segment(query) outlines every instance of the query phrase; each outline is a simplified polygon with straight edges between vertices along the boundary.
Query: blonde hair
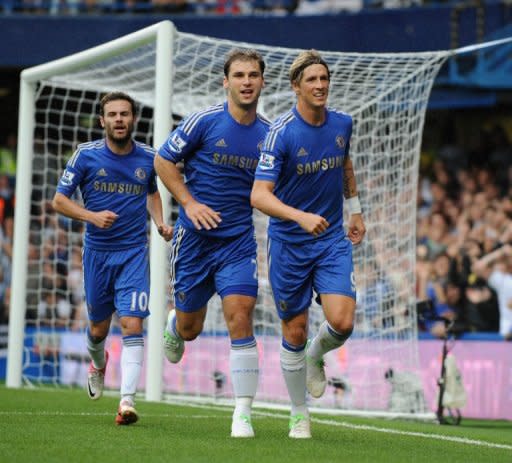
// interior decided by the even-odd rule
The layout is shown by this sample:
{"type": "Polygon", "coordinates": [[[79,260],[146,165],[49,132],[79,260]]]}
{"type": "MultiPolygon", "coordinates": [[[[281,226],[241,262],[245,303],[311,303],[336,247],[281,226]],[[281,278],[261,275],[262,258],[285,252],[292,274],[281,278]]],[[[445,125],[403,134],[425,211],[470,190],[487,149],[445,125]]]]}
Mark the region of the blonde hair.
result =
{"type": "Polygon", "coordinates": [[[304,70],[311,65],[316,64],[321,64],[326,68],[328,75],[330,81],[330,71],[328,66],[324,59],[321,56],[318,51],[312,49],[310,50],[301,52],[296,58],[291,65],[289,71],[289,78],[291,83],[298,82],[302,79],[304,70]]]}

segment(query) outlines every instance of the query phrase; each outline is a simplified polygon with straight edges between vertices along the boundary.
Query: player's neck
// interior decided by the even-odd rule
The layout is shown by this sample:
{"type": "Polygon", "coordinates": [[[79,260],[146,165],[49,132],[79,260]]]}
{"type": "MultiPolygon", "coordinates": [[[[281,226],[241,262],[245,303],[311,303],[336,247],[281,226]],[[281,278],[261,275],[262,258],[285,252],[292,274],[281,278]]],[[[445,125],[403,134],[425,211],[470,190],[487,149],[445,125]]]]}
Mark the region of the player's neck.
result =
{"type": "Polygon", "coordinates": [[[315,126],[319,126],[323,124],[326,118],[324,106],[311,106],[305,104],[299,100],[297,103],[296,108],[302,119],[311,125],[315,126]]]}
{"type": "Polygon", "coordinates": [[[120,144],[117,143],[113,141],[107,137],[106,139],[106,143],[108,147],[114,154],[119,155],[125,155],[130,154],[133,148],[133,144],[132,140],[129,140],[120,144]]]}
{"type": "Polygon", "coordinates": [[[245,125],[249,125],[253,123],[256,118],[256,104],[246,108],[245,107],[241,107],[228,100],[228,111],[232,118],[240,124],[245,125]]]}

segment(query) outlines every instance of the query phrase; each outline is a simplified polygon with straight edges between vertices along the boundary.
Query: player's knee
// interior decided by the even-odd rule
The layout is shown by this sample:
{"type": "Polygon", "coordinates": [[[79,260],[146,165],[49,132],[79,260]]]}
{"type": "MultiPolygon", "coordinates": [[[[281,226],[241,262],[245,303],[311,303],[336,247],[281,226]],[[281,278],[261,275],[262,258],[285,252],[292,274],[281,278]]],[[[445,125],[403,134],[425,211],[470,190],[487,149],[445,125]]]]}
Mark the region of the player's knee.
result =
{"type": "Polygon", "coordinates": [[[190,330],[179,330],[179,333],[181,337],[184,341],[192,341],[196,339],[200,333],[190,330]]]}
{"type": "Polygon", "coordinates": [[[353,320],[340,320],[332,326],[335,331],[339,334],[346,338],[350,337],[354,329],[354,325],[353,320]]]}
{"type": "Polygon", "coordinates": [[[239,313],[232,314],[228,317],[226,317],[226,323],[230,332],[243,332],[252,331],[252,317],[249,313],[245,312],[241,312],[239,313]]]}
{"type": "Polygon", "coordinates": [[[97,324],[91,322],[88,328],[88,336],[95,345],[103,341],[107,337],[109,330],[109,326],[103,323],[97,324]]]}
{"type": "Polygon", "coordinates": [[[301,346],[305,344],[307,340],[307,332],[306,327],[296,326],[288,330],[284,338],[291,344],[295,346],[301,346]]]}
{"type": "Polygon", "coordinates": [[[94,335],[91,333],[89,333],[89,337],[93,344],[98,344],[102,342],[106,337],[106,335],[99,335],[101,336],[94,335]]]}
{"type": "Polygon", "coordinates": [[[143,319],[136,317],[121,317],[120,320],[121,325],[121,329],[123,336],[129,336],[141,334],[143,330],[143,319]]]}
{"type": "Polygon", "coordinates": [[[177,325],[177,329],[182,339],[186,341],[190,341],[194,340],[198,337],[201,332],[203,327],[202,323],[185,323],[177,325]]]}

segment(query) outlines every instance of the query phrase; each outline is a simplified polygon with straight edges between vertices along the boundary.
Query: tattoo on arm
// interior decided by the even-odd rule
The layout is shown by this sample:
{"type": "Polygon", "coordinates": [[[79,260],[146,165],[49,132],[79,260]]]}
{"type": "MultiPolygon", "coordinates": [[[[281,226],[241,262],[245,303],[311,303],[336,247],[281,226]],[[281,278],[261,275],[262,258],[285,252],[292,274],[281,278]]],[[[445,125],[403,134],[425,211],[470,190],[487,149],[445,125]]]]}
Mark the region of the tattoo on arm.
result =
{"type": "Polygon", "coordinates": [[[353,165],[351,160],[349,156],[345,157],[344,166],[343,189],[343,193],[345,198],[349,198],[353,197],[357,195],[357,188],[354,170],[353,165]]]}

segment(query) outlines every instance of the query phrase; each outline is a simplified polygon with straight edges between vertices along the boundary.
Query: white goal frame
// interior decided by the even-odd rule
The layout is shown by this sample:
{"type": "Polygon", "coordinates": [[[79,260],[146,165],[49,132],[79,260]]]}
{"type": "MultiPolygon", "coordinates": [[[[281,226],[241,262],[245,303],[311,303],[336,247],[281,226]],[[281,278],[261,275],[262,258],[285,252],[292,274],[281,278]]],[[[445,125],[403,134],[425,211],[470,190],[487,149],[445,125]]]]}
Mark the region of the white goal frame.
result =
{"type": "MultiPolygon", "coordinates": [[[[13,248],[11,307],[9,329],[6,386],[13,388],[21,388],[23,377],[23,355],[27,305],[26,296],[28,251],[30,227],[31,182],[33,170],[32,160],[34,149],[36,91],[38,83],[50,77],[72,72],[76,69],[114,57],[146,44],[154,43],[156,47],[154,94],[153,100],[145,103],[152,105],[153,117],[152,135],[156,147],[165,140],[171,128],[173,112],[180,113],[175,109],[181,102],[173,101],[173,86],[179,84],[173,82],[173,53],[179,33],[170,21],[164,21],[112,41],[73,55],[25,70],[21,74],[18,132],[18,150],[16,194],[15,234],[13,248]]],[[[147,322],[147,337],[145,369],[146,373],[145,398],[151,401],[162,401],[164,388],[164,359],[162,341],[162,331],[166,318],[168,280],[166,272],[156,270],[167,268],[167,248],[152,223],[151,232],[150,249],[151,283],[151,295],[149,303],[151,314],[147,322]]],[[[478,49],[512,41],[512,38],[451,51],[431,52],[438,55],[437,66],[452,55],[472,52],[478,49]]],[[[164,208],[164,216],[169,217],[170,194],[159,180],[159,188],[164,208]]],[[[414,130],[422,130],[423,118],[420,120],[414,130]]],[[[408,83],[405,79],[397,84],[400,88],[408,83]]],[[[362,112],[370,109],[361,105],[358,109],[362,112]]],[[[386,101],[382,101],[382,112],[386,110],[386,101]]],[[[380,91],[384,94],[389,90],[384,86],[380,91]]],[[[414,182],[416,178],[412,176],[409,182],[414,182]]],[[[282,95],[273,95],[278,99],[282,95]]],[[[240,44],[245,47],[251,44],[240,44]]]]}

